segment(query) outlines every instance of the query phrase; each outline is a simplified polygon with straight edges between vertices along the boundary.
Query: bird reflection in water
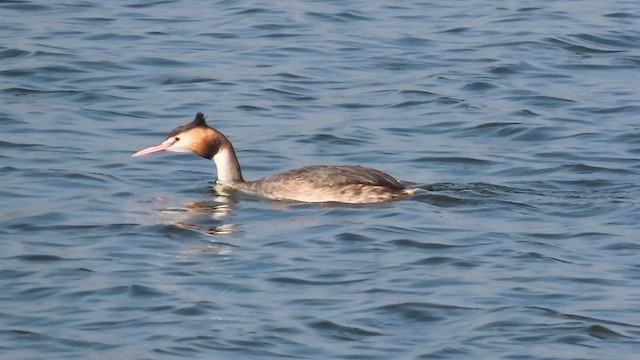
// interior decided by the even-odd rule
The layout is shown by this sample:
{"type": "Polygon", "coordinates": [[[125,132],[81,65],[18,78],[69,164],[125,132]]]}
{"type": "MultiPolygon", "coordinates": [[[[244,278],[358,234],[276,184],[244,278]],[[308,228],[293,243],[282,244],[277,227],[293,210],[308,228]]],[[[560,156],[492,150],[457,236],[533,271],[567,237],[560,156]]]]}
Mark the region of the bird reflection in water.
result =
{"type": "Polygon", "coordinates": [[[239,224],[227,223],[211,226],[210,222],[213,220],[216,222],[222,222],[233,213],[236,201],[233,193],[224,192],[217,186],[208,190],[205,192],[217,195],[213,201],[194,201],[185,203],[182,207],[166,208],[158,210],[163,214],[171,215],[172,219],[172,224],[179,228],[210,236],[231,234],[237,232],[239,224]]]}

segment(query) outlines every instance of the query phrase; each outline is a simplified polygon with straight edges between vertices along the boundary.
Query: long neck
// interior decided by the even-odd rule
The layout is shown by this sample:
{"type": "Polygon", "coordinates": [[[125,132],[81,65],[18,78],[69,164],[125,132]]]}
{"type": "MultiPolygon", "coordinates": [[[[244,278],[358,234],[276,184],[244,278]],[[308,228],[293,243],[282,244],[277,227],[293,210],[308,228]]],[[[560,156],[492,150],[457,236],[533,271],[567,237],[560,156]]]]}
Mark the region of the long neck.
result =
{"type": "Polygon", "coordinates": [[[231,184],[244,183],[239,163],[232,144],[223,135],[222,139],[222,143],[217,153],[213,156],[213,160],[216,166],[218,181],[223,184],[231,184]]]}

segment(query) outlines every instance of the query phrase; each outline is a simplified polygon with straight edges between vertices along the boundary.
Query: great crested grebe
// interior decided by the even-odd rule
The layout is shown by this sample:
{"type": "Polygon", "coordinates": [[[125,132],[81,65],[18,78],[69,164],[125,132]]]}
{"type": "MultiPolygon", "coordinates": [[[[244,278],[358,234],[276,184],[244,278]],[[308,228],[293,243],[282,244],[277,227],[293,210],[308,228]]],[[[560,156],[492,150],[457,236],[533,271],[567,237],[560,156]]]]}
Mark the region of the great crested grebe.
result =
{"type": "Polygon", "coordinates": [[[326,165],[303,167],[254,181],[247,182],[243,179],[239,163],[232,144],[224,135],[206,123],[204,114],[199,112],[193,121],[185,125],[175,128],[161,144],[141,150],[131,156],[136,157],[162,152],[191,152],[214,161],[217,169],[217,183],[225,188],[229,188],[250,195],[276,200],[284,200],[313,203],[334,202],[357,204],[374,203],[403,199],[415,193],[418,189],[409,187],[393,177],[378,170],[362,166],[326,165]]]}

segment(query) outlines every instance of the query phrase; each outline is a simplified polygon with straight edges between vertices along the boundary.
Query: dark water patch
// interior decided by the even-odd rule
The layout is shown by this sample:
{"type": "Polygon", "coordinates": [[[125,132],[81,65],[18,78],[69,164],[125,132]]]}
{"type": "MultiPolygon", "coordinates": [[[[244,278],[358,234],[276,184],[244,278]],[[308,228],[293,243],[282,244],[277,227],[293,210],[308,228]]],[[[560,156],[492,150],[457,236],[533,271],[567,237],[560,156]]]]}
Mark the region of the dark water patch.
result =
{"type": "Polygon", "coordinates": [[[34,287],[23,290],[17,293],[23,300],[29,302],[38,301],[43,299],[50,298],[60,293],[61,293],[61,288],[57,287],[47,286],[40,287],[34,287]]]}
{"type": "Polygon", "coordinates": [[[59,74],[67,76],[71,74],[77,74],[86,73],[85,69],[80,69],[75,67],[58,65],[59,66],[46,66],[34,68],[31,71],[35,74],[49,75],[54,74],[59,74]]]}
{"type": "Polygon", "coordinates": [[[467,313],[473,309],[469,308],[421,302],[402,302],[380,306],[368,310],[384,318],[394,319],[402,321],[422,323],[435,323],[443,321],[449,316],[467,313]]]}
{"type": "Polygon", "coordinates": [[[552,140],[564,137],[558,133],[564,129],[558,126],[536,126],[538,127],[525,129],[523,132],[513,137],[513,140],[520,141],[535,142],[552,140]]]}
{"type": "Polygon", "coordinates": [[[623,335],[604,326],[600,325],[592,325],[587,328],[586,331],[589,335],[599,339],[607,339],[626,338],[630,338],[623,335]]]}
{"type": "Polygon", "coordinates": [[[264,91],[270,94],[272,94],[285,97],[286,98],[291,100],[302,101],[312,101],[317,99],[313,97],[292,92],[279,89],[272,88],[268,88],[263,90],[264,91]]]}
{"type": "Polygon", "coordinates": [[[463,86],[463,90],[474,91],[483,92],[481,91],[486,91],[497,88],[499,86],[491,82],[485,81],[477,81],[465,85],[463,86]]]}
{"type": "Polygon", "coordinates": [[[538,203],[533,201],[530,196],[544,196],[544,193],[533,191],[535,190],[516,188],[483,183],[461,184],[436,184],[420,187],[428,192],[417,193],[412,199],[440,207],[458,207],[467,211],[490,215],[486,209],[512,211],[537,211],[538,203]]]}
{"type": "MultiPolygon", "coordinates": [[[[281,24],[270,23],[266,24],[254,25],[253,28],[256,29],[270,31],[276,31],[293,29],[297,29],[301,27],[299,24],[290,23],[286,24],[281,24]]],[[[265,36],[269,34],[263,34],[260,36],[265,36]]]]}
{"type": "Polygon", "coordinates": [[[342,233],[335,236],[336,239],[339,240],[353,242],[375,242],[376,240],[370,237],[359,234],[346,232],[348,233],[342,233]]]}
{"type": "Polygon", "coordinates": [[[441,96],[441,95],[431,92],[424,90],[402,90],[398,92],[401,95],[410,97],[427,98],[437,98],[441,96]]]}
{"type": "MultiPolygon", "coordinates": [[[[102,331],[109,330],[113,331],[119,329],[129,329],[141,326],[147,326],[151,324],[146,323],[137,319],[125,319],[119,320],[113,319],[115,320],[101,321],[96,321],[86,322],[79,325],[78,329],[86,331],[102,331]]],[[[152,325],[158,326],[167,325],[160,323],[156,323],[152,325]]]]}
{"type": "Polygon", "coordinates": [[[119,287],[99,288],[93,288],[89,290],[81,290],[75,289],[61,296],[68,301],[80,301],[81,299],[92,298],[100,299],[100,301],[105,301],[105,299],[110,296],[118,296],[126,293],[127,288],[124,285],[119,287]]]}
{"type": "MultiPolygon", "coordinates": [[[[412,201],[413,200],[439,207],[450,207],[469,206],[478,205],[482,203],[478,200],[470,199],[466,199],[450,195],[440,194],[435,194],[427,192],[420,192],[412,197],[412,201]]],[[[427,191],[431,191],[432,188],[429,186],[425,186],[421,188],[427,191]]]]}
{"type": "Polygon", "coordinates": [[[361,109],[372,108],[377,107],[377,105],[371,104],[349,102],[345,103],[336,104],[336,106],[340,107],[340,108],[352,110],[361,109]]]}
{"type": "Polygon", "coordinates": [[[465,130],[465,132],[469,134],[480,135],[488,135],[497,136],[501,137],[510,136],[521,133],[527,130],[528,126],[520,122],[491,122],[487,123],[484,123],[465,130]]]}
{"type": "Polygon", "coordinates": [[[392,71],[412,71],[426,69],[428,68],[428,64],[423,62],[404,60],[396,60],[390,61],[386,59],[380,59],[380,62],[374,67],[377,69],[382,69],[392,71]]]}
{"type": "MultiPolygon", "coordinates": [[[[261,37],[276,39],[283,39],[301,37],[307,36],[305,34],[295,33],[271,33],[267,34],[261,35],[261,37]]],[[[294,48],[291,47],[287,48],[281,48],[280,50],[284,52],[302,52],[304,53],[309,52],[313,52],[316,50],[312,50],[305,48],[294,48]]]]}
{"type": "Polygon", "coordinates": [[[617,243],[609,244],[607,245],[602,247],[602,250],[627,252],[631,255],[637,253],[640,249],[640,244],[628,242],[615,242],[617,243]]]}
{"type": "Polygon", "coordinates": [[[23,175],[27,177],[33,177],[42,179],[51,178],[56,178],[56,186],[64,186],[73,184],[73,186],[77,188],[99,186],[97,185],[109,183],[119,180],[115,177],[108,174],[92,172],[82,172],[70,171],[59,169],[48,169],[46,170],[29,170],[23,171],[23,175]]]}
{"type": "Polygon", "coordinates": [[[586,239],[584,240],[594,239],[609,238],[612,236],[611,234],[595,232],[574,233],[566,232],[562,232],[558,233],[527,233],[526,236],[539,239],[554,240],[579,239],[586,239]]]}
{"type": "Polygon", "coordinates": [[[554,66],[559,69],[566,70],[570,69],[574,71],[588,71],[592,72],[599,71],[608,72],[616,70],[629,70],[629,66],[623,61],[620,61],[620,65],[612,65],[590,64],[575,64],[577,63],[560,64],[554,66]]]}
{"type": "Polygon", "coordinates": [[[519,255],[514,258],[519,259],[526,261],[538,261],[549,262],[554,263],[552,262],[567,263],[572,263],[572,262],[565,260],[552,257],[546,256],[542,254],[534,252],[527,252],[529,253],[524,253],[519,255]]]}
{"type": "Polygon", "coordinates": [[[288,302],[289,304],[299,306],[325,307],[332,307],[337,309],[342,307],[348,304],[348,300],[343,300],[331,298],[332,299],[326,299],[306,298],[304,299],[295,299],[288,302]]]}
{"type": "Polygon", "coordinates": [[[512,64],[508,64],[506,65],[494,66],[490,68],[489,73],[498,75],[503,76],[522,73],[521,72],[521,68],[520,70],[517,65],[512,64]]]}
{"type": "Polygon", "coordinates": [[[198,34],[197,36],[209,37],[219,39],[233,39],[237,38],[237,35],[236,34],[228,33],[221,33],[217,32],[219,33],[206,33],[198,34]]]}
{"type": "Polygon", "coordinates": [[[439,33],[450,34],[462,34],[472,29],[468,27],[455,27],[445,30],[439,31],[439,33]]]}
{"type": "Polygon", "coordinates": [[[78,93],[74,96],[78,101],[85,102],[106,103],[115,101],[120,100],[133,100],[133,98],[130,98],[108,94],[101,92],[86,91],[84,92],[78,93]]]}
{"type": "Polygon", "coordinates": [[[361,21],[374,20],[373,18],[365,15],[366,14],[362,12],[348,11],[342,11],[344,12],[339,12],[334,15],[337,17],[342,18],[348,21],[361,21]]]}
{"type": "Polygon", "coordinates": [[[505,194],[518,194],[541,195],[544,193],[525,188],[501,185],[479,182],[474,183],[465,184],[445,183],[439,183],[430,185],[429,189],[433,191],[451,191],[462,194],[472,194],[485,197],[493,197],[505,194]]]}
{"type": "Polygon", "coordinates": [[[121,71],[130,70],[131,68],[120,63],[104,60],[98,61],[75,61],[74,63],[79,67],[88,70],[93,70],[109,72],[117,72],[121,71]]]}
{"type": "Polygon", "coordinates": [[[593,47],[587,47],[589,46],[579,44],[574,41],[570,40],[566,38],[547,38],[544,39],[546,43],[551,44],[572,52],[572,53],[585,55],[592,54],[603,54],[616,53],[622,51],[615,49],[600,49],[593,47]]]}
{"type": "Polygon", "coordinates": [[[640,106],[632,105],[623,105],[625,106],[608,107],[604,108],[600,107],[594,108],[593,107],[589,108],[575,108],[572,110],[585,113],[592,115],[593,114],[622,114],[626,113],[633,114],[637,114],[640,110],[640,106]]]}
{"type": "Polygon", "coordinates": [[[518,7],[517,12],[521,13],[526,12],[526,13],[530,12],[539,11],[545,9],[542,7],[537,7],[533,6],[531,7],[527,7],[519,8],[518,7]]]}
{"type": "Polygon", "coordinates": [[[153,57],[141,57],[143,58],[138,58],[134,60],[130,61],[130,63],[143,66],[159,67],[161,68],[165,67],[169,68],[178,67],[184,67],[187,65],[182,61],[174,60],[165,58],[153,57]]]}
{"type": "MultiPolygon", "coordinates": [[[[5,48],[1,50],[0,51],[0,60],[10,59],[24,57],[31,55],[29,51],[13,48],[5,48]]],[[[0,74],[5,75],[5,71],[1,71],[0,74]]]]}
{"type": "Polygon", "coordinates": [[[122,41],[126,42],[131,41],[137,41],[141,40],[145,38],[144,36],[136,35],[127,35],[115,33],[104,33],[100,34],[88,36],[84,40],[91,41],[122,41]]]}
{"type": "Polygon", "coordinates": [[[269,111],[270,109],[262,107],[250,105],[240,105],[236,107],[239,110],[250,112],[254,112],[254,111],[258,112],[265,111],[269,111]]]}
{"type": "MultiPolygon", "coordinates": [[[[608,188],[616,184],[614,181],[606,179],[583,179],[561,180],[551,179],[546,181],[550,184],[554,184],[560,188],[566,188],[568,185],[575,189],[585,189],[598,190],[604,188],[608,188]]],[[[550,170],[546,172],[551,172],[550,170]]]]}
{"type": "Polygon", "coordinates": [[[162,292],[152,288],[146,286],[133,284],[133,285],[129,286],[128,296],[135,297],[150,298],[157,297],[161,297],[167,295],[162,292]]]}
{"type": "Polygon", "coordinates": [[[27,1],[4,1],[0,4],[0,8],[12,10],[28,11],[33,12],[38,12],[49,11],[53,9],[48,6],[39,4],[35,4],[31,2],[27,1]]]}
{"type": "Polygon", "coordinates": [[[632,130],[634,131],[626,131],[616,135],[611,138],[617,141],[618,141],[629,144],[640,144],[640,131],[632,130]]]}
{"type": "Polygon", "coordinates": [[[315,144],[320,144],[343,145],[349,145],[351,146],[361,144],[369,144],[370,142],[365,140],[357,139],[350,137],[340,137],[330,134],[317,134],[315,135],[296,140],[298,142],[306,144],[310,143],[315,144]]]}
{"type": "Polygon", "coordinates": [[[54,335],[51,333],[20,329],[0,330],[0,338],[4,338],[8,341],[16,342],[22,345],[23,349],[20,358],[26,355],[36,354],[41,352],[51,354],[72,354],[74,350],[83,349],[87,351],[100,351],[109,349],[115,346],[101,341],[92,341],[80,340],[71,336],[68,338],[61,334],[54,335]]]}
{"type": "MultiPolygon", "coordinates": [[[[134,226],[138,226],[138,224],[116,224],[94,225],[82,225],[78,224],[70,225],[42,225],[49,223],[60,223],[67,219],[64,214],[55,212],[41,214],[40,215],[26,216],[19,219],[19,223],[6,226],[10,229],[31,232],[64,232],[68,235],[76,235],[80,233],[85,234],[91,230],[100,231],[119,230],[134,226]]],[[[48,244],[53,245],[53,243],[48,244]]]]}
{"type": "Polygon", "coordinates": [[[384,335],[382,332],[365,329],[360,327],[341,325],[331,321],[325,320],[311,322],[308,326],[313,329],[316,330],[319,335],[329,337],[336,340],[345,341],[360,341],[373,336],[379,336],[384,335]]]}
{"type": "Polygon", "coordinates": [[[280,12],[266,8],[262,7],[260,8],[256,7],[256,8],[243,9],[232,14],[235,15],[252,15],[271,14],[279,14],[280,12]]]}
{"type": "MultiPolygon", "coordinates": [[[[614,46],[622,49],[626,49],[630,47],[637,47],[637,43],[640,38],[640,36],[635,36],[630,34],[620,33],[615,37],[605,37],[600,35],[596,35],[592,34],[583,33],[574,35],[575,38],[586,41],[590,43],[606,46],[614,46]]],[[[617,52],[623,50],[605,50],[608,52],[617,52]]]]}
{"type": "Polygon", "coordinates": [[[141,9],[153,7],[161,5],[172,4],[170,3],[175,3],[175,0],[157,0],[153,1],[146,1],[133,4],[129,4],[123,6],[136,9],[141,9]]]}
{"type": "Polygon", "coordinates": [[[640,15],[632,13],[624,12],[614,12],[612,13],[604,14],[603,17],[616,18],[620,18],[627,19],[625,18],[634,19],[639,19],[640,15]]]}
{"type": "Polygon", "coordinates": [[[558,126],[538,126],[534,127],[530,125],[518,122],[506,122],[502,123],[498,122],[492,122],[474,126],[459,133],[462,135],[466,136],[473,135],[488,135],[502,137],[507,137],[515,141],[535,142],[558,139],[563,137],[560,132],[565,128],[558,126]]]}
{"type": "Polygon", "coordinates": [[[419,37],[411,36],[407,36],[394,40],[392,43],[399,46],[418,47],[429,46],[433,44],[433,41],[429,39],[419,37]]]}
{"type": "MultiPolygon", "coordinates": [[[[276,347],[281,344],[291,345],[291,342],[276,336],[272,336],[268,337],[268,341],[255,339],[249,340],[240,340],[236,339],[224,340],[212,337],[200,336],[196,337],[176,340],[179,344],[192,343],[192,346],[179,345],[171,346],[166,346],[166,348],[154,348],[152,352],[155,358],[160,355],[175,357],[192,357],[200,353],[204,353],[208,354],[213,351],[220,354],[238,355],[244,358],[266,359],[271,358],[275,359],[288,358],[296,359],[300,358],[304,358],[304,355],[299,356],[276,352],[268,350],[276,347]]],[[[305,347],[304,343],[299,346],[305,347]]]]}
{"type": "MultiPolygon", "coordinates": [[[[52,271],[49,271],[46,277],[49,281],[54,282],[81,281],[87,279],[91,276],[95,274],[95,271],[87,268],[81,267],[67,267],[63,268],[58,268],[52,271]]],[[[83,259],[77,259],[77,258],[72,261],[79,262],[83,261],[83,259]]]]}
{"type": "Polygon", "coordinates": [[[476,268],[482,264],[457,258],[444,256],[431,256],[426,258],[416,261],[410,263],[410,265],[415,266],[431,266],[435,267],[446,266],[450,266],[458,268],[465,269],[476,268]]]}
{"type": "MultiPolygon", "coordinates": [[[[494,65],[488,68],[488,73],[494,75],[502,77],[513,77],[530,76],[531,78],[542,79],[552,78],[557,81],[559,79],[570,79],[572,76],[565,72],[552,72],[545,68],[536,66],[526,62],[509,63],[502,63],[498,65],[494,65]]],[[[513,93],[518,91],[512,90],[513,93]]]]}
{"type": "Polygon", "coordinates": [[[396,239],[389,242],[400,248],[407,248],[429,250],[440,250],[445,249],[456,248],[457,246],[439,243],[429,243],[408,239],[396,239]]]}
{"type": "Polygon", "coordinates": [[[286,92],[290,94],[294,94],[298,95],[302,93],[311,91],[311,89],[307,87],[305,87],[294,85],[283,85],[277,90],[282,92],[286,92]]]}
{"type": "MultiPolygon", "coordinates": [[[[17,192],[17,190],[0,190],[0,196],[6,196],[6,198],[10,198],[14,200],[25,198],[36,198],[40,197],[39,194],[36,194],[22,190],[25,192],[17,192]]],[[[19,217],[25,214],[17,211],[11,211],[4,213],[0,213],[0,218],[6,218],[19,217]]]]}
{"type": "MultiPolygon", "coordinates": [[[[184,283],[194,286],[198,286],[206,288],[210,291],[214,293],[231,293],[246,294],[253,293],[257,292],[256,288],[248,284],[244,284],[238,283],[231,281],[224,281],[221,279],[212,279],[203,284],[197,281],[190,281],[195,279],[191,278],[192,279],[184,283]]],[[[255,263],[255,268],[258,269],[266,270],[266,267],[262,267],[265,264],[255,263]]],[[[183,267],[186,265],[184,262],[180,262],[179,266],[183,267]]],[[[230,246],[235,246],[232,244],[226,244],[230,246]]],[[[198,262],[193,263],[197,264],[198,262]]]]}
{"type": "MultiPolygon", "coordinates": [[[[535,11],[528,11],[520,13],[520,12],[516,14],[512,13],[499,17],[500,18],[491,22],[498,25],[506,26],[502,24],[507,24],[507,26],[511,23],[526,23],[539,18],[539,15],[543,12],[535,11]]],[[[552,20],[559,21],[567,21],[572,18],[564,12],[555,12],[551,14],[545,14],[544,20],[548,21],[552,20]]]]}
{"type": "Polygon", "coordinates": [[[343,285],[354,284],[362,282],[367,280],[361,279],[350,280],[330,281],[318,281],[289,277],[273,277],[266,280],[279,284],[288,285],[294,285],[317,286],[328,286],[343,285]]]}
{"type": "Polygon", "coordinates": [[[58,60],[69,59],[77,59],[77,56],[70,54],[66,48],[55,46],[42,45],[37,47],[40,49],[35,51],[32,54],[34,58],[50,58],[58,60]],[[46,49],[48,50],[43,50],[43,48],[46,49]]]}
{"type": "Polygon", "coordinates": [[[441,133],[447,133],[454,132],[466,123],[459,121],[444,121],[442,122],[434,122],[427,126],[421,125],[413,127],[412,126],[399,128],[397,127],[388,127],[381,129],[394,135],[415,136],[416,134],[425,135],[433,135],[441,133]]]}
{"type": "Polygon", "coordinates": [[[86,23],[90,25],[95,25],[99,23],[104,24],[112,23],[116,21],[117,21],[117,19],[105,17],[93,16],[89,16],[85,17],[81,17],[73,18],[73,20],[82,23],[86,23]]]}
{"type": "Polygon", "coordinates": [[[355,21],[364,21],[373,20],[372,18],[362,13],[348,12],[344,12],[330,13],[310,11],[311,12],[305,12],[305,16],[306,16],[312,19],[319,20],[325,22],[325,21],[339,23],[349,23],[355,21]]]}
{"type": "Polygon", "coordinates": [[[214,83],[218,81],[217,79],[211,78],[205,78],[193,77],[185,78],[171,77],[173,78],[168,78],[163,81],[162,80],[162,85],[184,85],[204,83],[214,83]]]}
{"type": "Polygon", "coordinates": [[[635,171],[619,168],[609,168],[591,165],[583,164],[568,164],[566,165],[561,165],[559,171],[563,172],[567,172],[581,174],[585,174],[608,173],[625,175],[626,174],[634,174],[637,172],[635,171]]]}
{"type": "Polygon", "coordinates": [[[63,96],[79,94],[81,93],[80,91],[70,90],[51,90],[41,89],[22,87],[10,87],[12,88],[3,89],[2,91],[4,94],[16,96],[36,96],[40,95],[45,96],[58,95],[63,96]]]}
{"type": "Polygon", "coordinates": [[[442,96],[437,99],[437,103],[439,104],[446,105],[461,105],[467,103],[464,99],[447,96],[442,96]]]}
{"type": "Polygon", "coordinates": [[[413,100],[415,101],[406,101],[391,105],[390,107],[395,108],[403,108],[414,107],[418,107],[427,103],[429,102],[427,101],[417,101],[413,100]]]}
{"type": "Polygon", "coordinates": [[[513,101],[525,103],[534,106],[538,106],[542,108],[551,108],[562,107],[575,102],[574,100],[556,97],[550,96],[539,95],[537,96],[511,96],[506,99],[513,101]]]}
{"type": "Polygon", "coordinates": [[[274,76],[282,79],[293,80],[293,81],[308,80],[312,78],[303,75],[286,72],[284,72],[280,73],[274,74],[274,76]]]}
{"type": "MultiPolygon", "coordinates": [[[[11,149],[28,149],[32,150],[35,148],[46,150],[50,149],[47,146],[39,144],[30,144],[2,141],[0,139],[0,148],[11,149]]],[[[0,168],[0,173],[8,173],[17,171],[22,169],[17,168],[8,166],[3,166],[5,167],[0,168]]]]}
{"type": "Polygon", "coordinates": [[[15,280],[30,276],[37,273],[35,270],[25,271],[27,270],[2,269],[1,269],[0,272],[0,279],[7,280],[15,280]]]}
{"type": "Polygon", "coordinates": [[[22,255],[14,257],[13,259],[30,262],[48,262],[62,261],[66,261],[70,260],[68,259],[53,255],[41,254],[32,254],[28,255],[22,255]]]}
{"type": "Polygon", "coordinates": [[[494,163],[488,160],[482,159],[463,157],[457,157],[435,156],[424,156],[418,158],[412,159],[409,161],[420,163],[435,163],[458,164],[481,165],[488,165],[494,163]]]}
{"type": "Polygon", "coordinates": [[[10,335],[23,336],[32,338],[37,336],[40,335],[35,332],[27,330],[19,329],[11,329],[7,330],[4,330],[0,331],[3,335],[10,335]]]}
{"type": "Polygon", "coordinates": [[[490,312],[499,313],[504,320],[486,322],[477,329],[483,332],[494,333],[511,333],[515,337],[514,341],[530,343],[565,343],[578,344],[593,347],[593,338],[621,341],[632,338],[612,329],[613,328],[628,328],[633,325],[628,324],[563,313],[544,308],[534,307],[524,307],[522,308],[499,308],[490,312]],[[527,314],[539,318],[538,323],[523,321],[523,316],[528,318],[527,314]],[[525,328],[528,335],[519,335],[525,333],[525,328]]]}
{"type": "Polygon", "coordinates": [[[47,212],[40,214],[30,214],[11,219],[5,222],[7,229],[18,231],[41,231],[52,227],[42,224],[55,224],[68,220],[67,215],[61,212],[47,212]],[[39,225],[32,225],[37,224],[39,225]]]}
{"type": "Polygon", "coordinates": [[[426,353],[416,357],[416,359],[422,360],[443,359],[459,358],[473,356],[473,351],[467,347],[461,345],[459,346],[445,346],[438,350],[432,352],[426,353]]]}

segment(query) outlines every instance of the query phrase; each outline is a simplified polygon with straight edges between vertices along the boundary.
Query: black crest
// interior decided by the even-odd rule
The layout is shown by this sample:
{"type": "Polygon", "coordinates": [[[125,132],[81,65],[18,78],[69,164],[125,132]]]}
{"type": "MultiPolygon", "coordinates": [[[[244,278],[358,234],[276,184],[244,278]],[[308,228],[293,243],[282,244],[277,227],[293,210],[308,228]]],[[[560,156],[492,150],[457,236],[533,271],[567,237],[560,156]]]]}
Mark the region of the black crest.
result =
{"type": "Polygon", "coordinates": [[[203,126],[207,126],[205,119],[206,119],[204,113],[200,112],[198,112],[195,117],[192,123],[196,127],[203,126]]]}
{"type": "Polygon", "coordinates": [[[189,123],[182,126],[177,127],[171,131],[167,138],[172,137],[179,134],[192,129],[200,127],[208,127],[208,126],[205,120],[206,118],[203,112],[198,112],[195,117],[193,121],[189,123]]]}

